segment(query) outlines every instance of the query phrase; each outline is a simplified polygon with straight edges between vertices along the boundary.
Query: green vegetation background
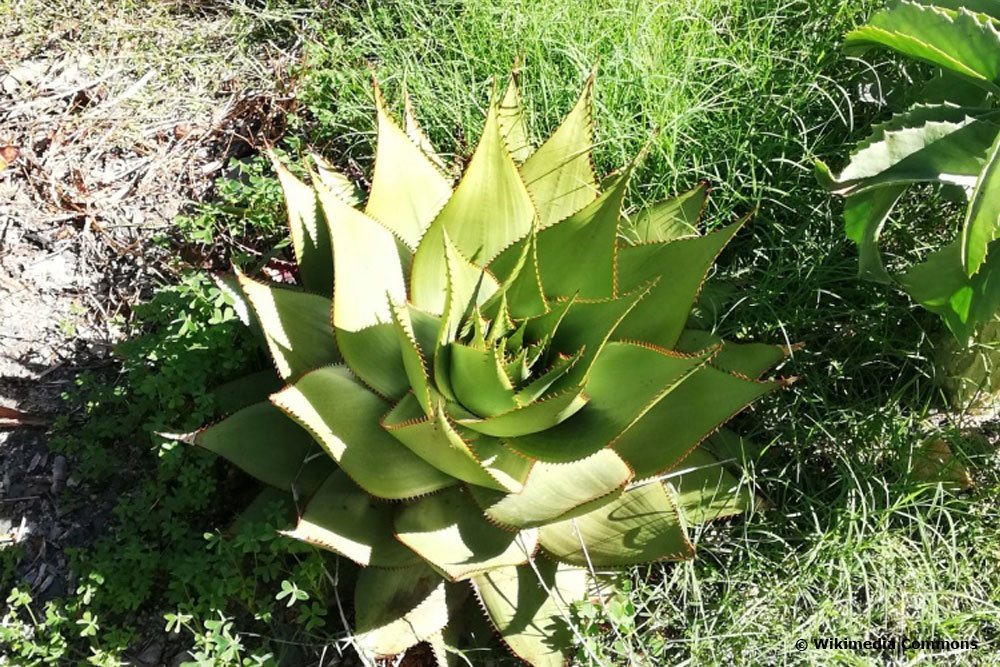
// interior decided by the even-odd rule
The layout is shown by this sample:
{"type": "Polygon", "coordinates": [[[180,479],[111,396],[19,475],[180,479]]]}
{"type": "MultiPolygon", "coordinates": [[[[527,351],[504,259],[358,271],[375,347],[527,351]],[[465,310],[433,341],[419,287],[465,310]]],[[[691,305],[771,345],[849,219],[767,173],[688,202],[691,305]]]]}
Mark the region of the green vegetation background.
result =
{"type": "MultiPolygon", "coordinates": [[[[478,133],[493,77],[504,75],[518,59],[533,127],[544,134],[569,109],[585,76],[596,63],[596,166],[605,174],[652,141],[628,201],[635,207],[708,180],[714,186],[708,227],[756,210],[754,220],[722,257],[716,281],[732,286],[711,315],[727,338],[805,344],[786,368],[799,382],[733,424],[763,448],[752,472],[774,508],[701,535],[697,562],[654,565],[625,574],[627,593],[605,608],[582,609],[580,625],[608,663],[634,664],[651,655],[655,664],[876,664],[846,651],[796,652],[796,638],[892,635],[996,641],[1000,596],[1000,471],[982,443],[947,431],[957,455],[976,469],[976,490],[961,496],[911,478],[914,451],[933,433],[923,420],[944,403],[932,377],[935,346],[946,336],[934,317],[915,309],[900,293],[856,281],[856,254],[842,235],[839,205],[812,180],[811,157],[835,161],[885,108],[874,102],[908,74],[889,61],[853,62],[839,53],[840,38],[876,5],[868,0],[538,0],[455,1],[399,0],[324,8],[275,3],[247,22],[243,40],[305,38],[305,58],[298,75],[298,106],[284,149],[293,155],[311,145],[361,177],[370,166],[374,132],[369,80],[374,71],[392,101],[408,89],[423,125],[442,152],[466,156],[478,133]]],[[[81,589],[43,612],[30,609],[23,593],[12,595],[12,618],[36,627],[34,638],[19,637],[17,625],[0,628],[0,642],[27,664],[116,664],[128,643],[165,629],[197,642],[204,665],[266,663],[270,655],[306,661],[326,645],[347,646],[334,594],[351,595],[334,559],[275,536],[266,524],[229,527],[235,511],[252,493],[245,478],[208,454],[161,441],[154,432],[196,427],[214,414],[209,388],[260,362],[211,282],[196,273],[137,310],[133,329],[144,336],[123,348],[125,363],[117,376],[81,376],[55,445],[80,460],[86,475],[122,484],[116,516],[96,545],[73,554],[81,589]]],[[[281,238],[284,223],[279,190],[262,161],[246,164],[242,180],[220,183],[222,201],[180,221],[177,235],[163,241],[222,246],[234,236],[262,247],[281,238]]],[[[1000,664],[995,648],[956,658],[963,664],[1000,664]]],[[[11,553],[0,552],[2,588],[14,585],[11,553]]],[[[936,215],[933,201],[913,204],[922,219],[936,215]]]]}

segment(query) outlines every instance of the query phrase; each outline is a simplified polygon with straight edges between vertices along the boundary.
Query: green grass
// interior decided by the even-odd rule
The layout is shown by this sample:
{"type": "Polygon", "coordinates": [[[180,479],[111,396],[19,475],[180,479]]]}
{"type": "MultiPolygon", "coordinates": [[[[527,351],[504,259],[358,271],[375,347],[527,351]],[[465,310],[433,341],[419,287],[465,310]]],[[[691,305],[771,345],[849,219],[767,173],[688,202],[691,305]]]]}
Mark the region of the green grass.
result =
{"type": "MultiPolygon", "coordinates": [[[[477,137],[492,81],[521,59],[523,92],[539,140],[572,104],[587,73],[596,65],[597,166],[602,173],[618,167],[648,141],[652,145],[628,198],[637,207],[707,179],[714,187],[706,224],[711,227],[756,210],[755,219],[722,257],[718,278],[738,287],[716,319],[719,331],[730,338],[806,344],[782,371],[799,381],[733,423],[763,449],[748,464],[771,507],[750,518],[716,526],[698,537],[700,557],[693,563],[652,565],[623,575],[628,593],[584,613],[580,625],[602,662],[621,664],[760,665],[787,664],[998,664],[996,619],[1000,613],[1000,470],[994,445],[935,415],[945,406],[932,363],[945,334],[938,322],[890,288],[857,282],[855,251],[842,236],[839,206],[813,182],[811,157],[837,158],[882,110],[858,101],[858,86],[874,83],[876,73],[890,92],[898,69],[875,58],[871,69],[839,54],[839,38],[876,4],[867,0],[746,0],[473,2],[397,1],[355,4],[311,13],[299,89],[299,114],[285,148],[318,147],[359,178],[369,172],[374,135],[369,79],[373,71],[395,104],[404,85],[415,102],[418,116],[442,153],[465,159],[477,137]],[[962,653],[930,649],[894,658],[793,646],[796,640],[823,637],[855,639],[888,635],[922,639],[976,639],[992,646],[962,653]],[[912,474],[914,456],[927,437],[947,437],[958,457],[974,471],[975,490],[957,495],[912,474]]],[[[231,200],[187,221],[185,233],[204,242],[226,230],[248,231],[241,205],[273,201],[273,184],[262,179],[250,189],[230,188],[231,200]]],[[[208,599],[205,591],[164,592],[154,586],[140,604],[152,608],[167,599],[198,614],[219,606],[242,618],[241,632],[261,632],[264,626],[249,613],[253,599],[208,599]]],[[[155,576],[161,577],[190,542],[170,538],[157,542],[164,555],[155,576]]],[[[275,220],[252,219],[249,231],[271,230],[275,220]]],[[[293,560],[278,562],[283,576],[299,576],[293,560]]],[[[311,652],[324,635],[315,630],[301,643],[311,652]]],[[[332,619],[325,637],[343,631],[332,619]]],[[[255,594],[273,597],[276,582],[255,594]]],[[[197,560],[186,561],[194,583],[197,560]]],[[[183,523],[207,528],[201,517],[183,523]]]]}

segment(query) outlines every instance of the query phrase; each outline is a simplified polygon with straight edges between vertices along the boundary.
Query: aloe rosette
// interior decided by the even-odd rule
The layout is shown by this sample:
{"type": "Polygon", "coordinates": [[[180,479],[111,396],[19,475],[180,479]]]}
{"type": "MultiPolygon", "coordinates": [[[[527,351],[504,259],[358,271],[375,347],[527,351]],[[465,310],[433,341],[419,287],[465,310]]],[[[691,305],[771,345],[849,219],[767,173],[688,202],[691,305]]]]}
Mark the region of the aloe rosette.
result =
{"type": "Polygon", "coordinates": [[[845,47],[855,53],[881,47],[933,67],[934,77],[917,93],[918,102],[873,129],[871,136],[857,146],[841,173],[834,175],[826,165],[818,163],[820,180],[845,199],[846,235],[858,245],[861,277],[883,283],[897,282],[917,303],[939,315],[960,342],[966,341],[981,323],[991,319],[1000,307],[1000,250],[995,242],[1000,231],[1000,22],[1000,0],[900,0],[873,16],[869,23],[848,33],[845,47]],[[895,276],[888,272],[879,249],[879,238],[886,223],[904,195],[913,185],[924,183],[946,187],[967,203],[956,238],[895,276]]]}
{"type": "Polygon", "coordinates": [[[286,534],[332,551],[361,565],[355,596],[356,644],[369,657],[396,656],[425,641],[442,662],[450,656],[467,616],[458,611],[467,600],[477,600],[513,653],[533,665],[561,665],[573,639],[568,624],[572,603],[585,598],[593,570],[693,556],[690,526],[745,511],[755,499],[732,462],[740,457],[738,438],[717,429],[744,407],[782,384],[759,378],[783,359],[787,349],[775,345],[729,343],[689,325],[689,315],[715,258],[740,227],[740,222],[702,235],[695,226],[707,194],[704,186],[625,217],[622,204],[632,167],[599,182],[592,163],[591,82],[553,135],[533,151],[514,79],[489,108],[480,141],[456,186],[407,107],[405,124],[397,125],[376,88],[377,148],[367,200],[344,176],[315,156],[308,185],[275,161],[285,196],[300,286],[268,285],[243,274],[228,284],[236,306],[264,339],[277,369],[232,383],[220,393],[229,406],[247,405],[184,439],[216,452],[267,484],[293,494],[301,508],[298,524],[286,534]]]}

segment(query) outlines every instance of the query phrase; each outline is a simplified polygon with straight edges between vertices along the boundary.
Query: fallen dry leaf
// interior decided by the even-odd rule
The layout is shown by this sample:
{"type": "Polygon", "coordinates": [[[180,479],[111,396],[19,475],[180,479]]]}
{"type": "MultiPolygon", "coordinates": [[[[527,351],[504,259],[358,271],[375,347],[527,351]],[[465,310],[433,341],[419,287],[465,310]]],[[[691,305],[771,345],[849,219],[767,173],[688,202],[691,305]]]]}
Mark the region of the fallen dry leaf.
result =
{"type": "Polygon", "coordinates": [[[14,162],[20,156],[20,151],[16,146],[10,145],[0,146],[0,171],[2,171],[14,162]]]}
{"type": "Polygon", "coordinates": [[[913,474],[916,479],[929,482],[943,482],[960,491],[970,490],[974,485],[969,471],[963,463],[954,457],[952,450],[948,443],[942,439],[936,439],[928,442],[915,456],[913,464],[913,474]]]}
{"type": "Polygon", "coordinates": [[[11,408],[0,406],[0,428],[37,427],[43,427],[49,425],[49,420],[43,417],[27,414],[11,408]]]}

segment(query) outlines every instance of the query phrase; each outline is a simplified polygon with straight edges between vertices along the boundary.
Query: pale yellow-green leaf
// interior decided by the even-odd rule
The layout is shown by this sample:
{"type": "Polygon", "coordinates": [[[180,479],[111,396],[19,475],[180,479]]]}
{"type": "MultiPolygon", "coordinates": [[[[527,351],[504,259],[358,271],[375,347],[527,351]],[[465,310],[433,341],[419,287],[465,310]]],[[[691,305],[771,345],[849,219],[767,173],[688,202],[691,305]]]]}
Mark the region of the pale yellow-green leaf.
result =
{"type": "Polygon", "coordinates": [[[425,462],[380,427],[380,419],[390,406],[362,385],[343,366],[328,366],[307,374],[272,397],[272,402],[306,428],[356,484],[372,495],[389,499],[412,498],[453,485],[456,481],[425,462]]]}
{"type": "Polygon", "coordinates": [[[591,115],[593,80],[592,76],[587,82],[575,106],[555,131],[521,166],[521,173],[539,212],[539,227],[543,229],[556,223],[579,210],[598,196],[598,184],[591,160],[591,152],[593,144],[591,115]]]}
{"type": "Polygon", "coordinates": [[[319,197],[331,231],[336,278],[334,289],[333,323],[337,328],[349,331],[357,331],[374,324],[391,322],[390,303],[399,303],[407,300],[402,268],[395,239],[389,231],[371,218],[351,207],[324,188],[319,187],[319,197]]]}
{"type": "Polygon", "coordinates": [[[525,563],[537,545],[537,530],[531,529],[518,532],[508,532],[489,523],[473,500],[461,488],[453,488],[417,500],[400,507],[395,522],[398,539],[451,580],[462,580],[493,568],[525,563]]]}
{"type": "Polygon", "coordinates": [[[361,565],[394,568],[414,565],[421,562],[418,556],[395,539],[393,525],[393,505],[377,501],[353,483],[343,471],[335,470],[309,500],[304,512],[293,530],[283,533],[288,536],[333,551],[361,565]]]}
{"type": "Polygon", "coordinates": [[[444,581],[424,564],[401,569],[384,569],[366,568],[359,574],[354,596],[355,616],[355,640],[360,651],[370,659],[393,657],[439,633],[448,623],[449,615],[444,581]]]}
{"type": "Polygon", "coordinates": [[[588,575],[586,570],[539,558],[532,564],[496,569],[474,577],[473,584],[485,610],[503,639],[517,656],[533,667],[563,667],[573,644],[573,633],[569,625],[573,622],[572,605],[586,598],[588,575]]]}
{"type": "Polygon", "coordinates": [[[424,232],[451,194],[451,186],[448,180],[418,145],[413,142],[391,117],[376,86],[375,93],[377,116],[377,142],[372,185],[365,211],[367,215],[377,220],[394,233],[412,249],[416,248],[424,232]]]}
{"type": "Polygon", "coordinates": [[[340,359],[329,317],[331,304],[328,298],[288,288],[266,285],[250,278],[237,270],[239,284],[252,307],[263,332],[273,361],[281,377],[286,380],[323,365],[335,362],[340,359]]]}

